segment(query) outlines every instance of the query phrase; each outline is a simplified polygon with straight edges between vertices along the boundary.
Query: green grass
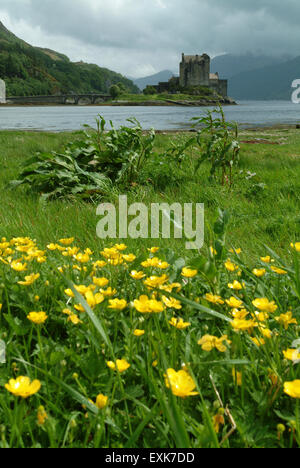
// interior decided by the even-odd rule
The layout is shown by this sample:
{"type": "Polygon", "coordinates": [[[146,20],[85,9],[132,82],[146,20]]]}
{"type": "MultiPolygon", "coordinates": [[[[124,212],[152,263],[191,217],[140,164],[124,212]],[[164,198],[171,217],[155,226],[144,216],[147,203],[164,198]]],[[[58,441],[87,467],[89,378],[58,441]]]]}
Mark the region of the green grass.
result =
{"type": "MultiPolygon", "coordinates": [[[[236,171],[233,189],[208,182],[208,166],[203,166],[197,175],[194,174],[194,161],[197,156],[197,149],[191,150],[189,159],[184,162],[180,170],[178,183],[157,188],[150,184],[137,186],[128,191],[128,202],[141,201],[150,207],[153,202],[205,203],[205,219],[207,226],[212,224],[218,207],[229,210],[231,216],[227,239],[230,244],[242,248],[249,261],[257,251],[264,253],[263,243],[269,245],[281,252],[289,241],[295,241],[299,232],[300,224],[299,202],[300,196],[300,179],[299,150],[300,137],[296,131],[273,131],[241,134],[240,139],[248,141],[254,138],[262,138],[281,143],[280,145],[255,144],[242,144],[240,166],[236,171]],[[254,176],[247,180],[248,172],[254,176]]],[[[83,244],[88,243],[93,248],[100,244],[96,236],[96,206],[80,202],[73,203],[57,201],[42,205],[37,198],[19,189],[11,191],[6,187],[9,181],[17,178],[22,163],[37,151],[60,150],[69,140],[80,137],[80,132],[59,134],[20,132],[0,132],[1,161],[0,188],[2,194],[0,209],[1,232],[6,236],[19,235],[25,236],[29,234],[42,243],[72,234],[83,244]]],[[[171,140],[179,142],[186,138],[185,133],[173,135],[156,135],[156,151],[161,152],[168,147],[171,140]]],[[[170,239],[161,242],[180,253],[183,248],[183,240],[170,239]]],[[[206,245],[210,244],[209,229],[206,230],[206,245]]],[[[145,242],[136,242],[141,246],[145,242]]],[[[145,243],[151,245],[151,241],[145,243]]]]}
{"type": "MultiPolygon", "coordinates": [[[[268,130],[256,132],[242,132],[240,140],[265,139],[280,145],[242,143],[240,168],[235,169],[233,188],[208,181],[209,167],[204,164],[196,175],[193,167],[199,151],[193,147],[175,176],[170,173],[164,184],[157,184],[154,167],[147,184],[134,185],[127,189],[128,202],[205,203],[205,245],[200,252],[186,252],[183,239],[138,240],[126,239],[126,252],[136,255],[132,262],[114,250],[103,252],[103,248],[124,240],[100,241],[96,235],[96,205],[81,202],[53,201],[45,203],[22,188],[9,190],[7,184],[18,176],[22,163],[36,151],[61,150],[69,140],[81,137],[81,132],[56,134],[23,132],[0,132],[1,189],[0,221],[0,338],[6,347],[6,362],[0,361],[0,447],[78,447],[149,448],[218,447],[243,448],[296,447],[300,445],[299,399],[286,395],[284,383],[300,379],[299,367],[289,359],[283,359],[283,351],[297,347],[300,319],[299,253],[290,248],[290,243],[299,241],[299,177],[300,137],[297,131],[268,130]],[[153,295],[144,283],[131,277],[130,270],[142,271],[152,281],[181,284],[168,291],[157,289],[148,308],[162,307],[159,313],[141,313],[144,303],[135,301],[142,295],[153,295]],[[15,395],[4,386],[11,380],[21,376],[40,381],[42,387],[27,399],[15,395]],[[219,209],[228,210],[230,217],[226,230],[226,246],[216,255],[210,255],[208,246],[220,244],[223,232],[213,228],[219,209]],[[106,287],[95,286],[93,276],[107,279],[116,294],[111,297],[126,300],[126,307],[122,310],[111,309],[106,287]],[[246,311],[247,328],[238,331],[232,326],[233,314],[239,314],[227,303],[234,296],[246,311]],[[88,249],[86,258],[70,256],[60,239],[74,237],[74,244],[81,252],[88,249]],[[167,369],[185,370],[181,396],[172,385],[172,373],[167,369]],[[27,317],[31,311],[44,311],[48,318],[42,326],[32,323],[27,317]],[[113,371],[106,363],[124,358],[131,366],[122,373],[113,371]],[[152,267],[141,264],[149,257],[157,256],[167,263],[162,270],[156,261],[152,267]],[[207,334],[220,339],[211,350],[202,346],[207,334]],[[109,398],[107,405],[101,409],[94,404],[99,393],[109,398]],[[169,323],[174,317],[187,323],[186,329],[177,329],[169,323]],[[191,278],[184,278],[181,271],[185,265],[197,270],[191,278]],[[266,298],[276,304],[266,306],[253,304],[253,299],[266,298]],[[39,274],[31,285],[20,284],[28,274],[39,274]],[[252,272],[253,266],[265,269],[264,277],[258,278],[252,272]],[[18,260],[26,269],[17,272],[12,260],[18,260]],[[265,263],[259,257],[269,254],[275,263],[265,263]],[[81,321],[75,324],[66,313],[66,308],[81,321]],[[283,268],[286,274],[278,274],[271,269],[273,265],[283,268]],[[232,281],[239,281],[242,289],[230,289],[232,281]],[[207,293],[220,296],[220,303],[208,298],[207,293]],[[145,330],[144,336],[137,337],[132,333],[137,329],[145,330]],[[232,246],[243,250],[239,255],[229,252],[232,246]],[[229,257],[234,264],[234,271],[224,264],[229,257]],[[157,253],[148,253],[151,246],[161,247],[157,253]],[[106,260],[104,267],[95,266],[97,260],[106,260]],[[261,347],[254,343],[253,338],[264,341],[261,347]],[[80,295],[73,285],[84,286],[80,295]],[[54,251],[49,243],[59,243],[54,251]],[[48,416],[44,420],[41,405],[48,416]],[[217,432],[216,417],[221,422],[217,432]],[[255,315],[257,309],[264,313],[255,315]]],[[[185,133],[157,135],[156,151],[161,152],[168,147],[171,139],[179,143],[188,138],[185,133]]]]}

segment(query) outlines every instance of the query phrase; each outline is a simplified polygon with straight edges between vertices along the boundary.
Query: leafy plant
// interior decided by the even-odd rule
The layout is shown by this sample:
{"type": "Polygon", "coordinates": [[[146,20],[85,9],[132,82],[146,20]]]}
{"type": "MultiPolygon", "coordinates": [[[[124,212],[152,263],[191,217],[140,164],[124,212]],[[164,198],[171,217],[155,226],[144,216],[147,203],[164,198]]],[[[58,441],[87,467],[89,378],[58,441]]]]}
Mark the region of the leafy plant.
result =
{"type": "Polygon", "coordinates": [[[201,149],[201,156],[196,165],[196,172],[204,161],[209,161],[211,165],[210,174],[212,178],[216,178],[218,172],[221,172],[221,184],[225,186],[225,181],[231,186],[233,182],[233,166],[238,162],[240,146],[237,140],[238,134],[238,128],[236,123],[226,122],[224,113],[221,105],[219,108],[208,112],[207,116],[200,118],[196,117],[190,120],[196,121],[195,127],[201,125],[201,128],[198,132],[197,141],[201,149]],[[221,114],[219,118],[214,118],[213,115],[215,113],[221,114]]]}

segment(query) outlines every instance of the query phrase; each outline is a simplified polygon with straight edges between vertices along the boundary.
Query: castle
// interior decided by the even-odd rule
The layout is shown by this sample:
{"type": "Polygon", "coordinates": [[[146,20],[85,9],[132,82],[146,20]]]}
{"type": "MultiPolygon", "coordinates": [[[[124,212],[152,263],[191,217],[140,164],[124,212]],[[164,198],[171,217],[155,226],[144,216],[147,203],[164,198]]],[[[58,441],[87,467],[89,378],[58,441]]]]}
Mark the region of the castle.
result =
{"type": "Polygon", "coordinates": [[[228,81],[223,79],[220,79],[218,73],[210,73],[210,58],[207,54],[199,55],[186,55],[183,53],[181,62],[179,68],[180,73],[179,78],[174,77],[169,80],[169,82],[164,83],[162,82],[156,87],[158,92],[173,92],[177,86],[177,90],[200,86],[207,87],[224,97],[227,97],[228,81]]]}
{"type": "Polygon", "coordinates": [[[0,104],[6,103],[6,88],[5,83],[4,81],[0,79],[0,104]]]}

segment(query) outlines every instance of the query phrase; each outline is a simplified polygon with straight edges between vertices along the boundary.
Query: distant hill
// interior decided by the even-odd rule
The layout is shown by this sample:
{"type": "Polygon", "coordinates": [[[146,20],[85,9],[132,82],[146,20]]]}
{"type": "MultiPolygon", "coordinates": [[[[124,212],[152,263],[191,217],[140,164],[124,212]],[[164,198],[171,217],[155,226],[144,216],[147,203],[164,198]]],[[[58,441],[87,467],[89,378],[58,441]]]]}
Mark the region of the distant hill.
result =
{"type": "Polygon", "coordinates": [[[167,82],[174,74],[172,71],[168,70],[164,70],[162,71],[157,73],[146,77],[135,79],[133,81],[134,83],[141,91],[145,89],[147,85],[156,85],[160,82],[167,82]]]}
{"type": "Polygon", "coordinates": [[[33,47],[17,37],[11,32],[0,22],[0,77],[6,81],[7,91],[8,96],[50,95],[54,94],[65,93],[85,94],[86,93],[107,93],[111,85],[120,83],[131,93],[139,93],[139,89],[132,81],[120,74],[105,68],[102,68],[96,65],[82,62],[73,63],[65,55],[47,48],[33,47]]]}
{"type": "Polygon", "coordinates": [[[300,57],[281,63],[240,73],[234,76],[229,79],[229,95],[236,100],[277,100],[290,100],[293,90],[291,87],[293,80],[300,79],[300,57]]]}
{"type": "Polygon", "coordinates": [[[211,72],[214,73],[218,72],[221,78],[228,79],[240,73],[275,65],[285,62],[292,59],[294,57],[288,55],[276,57],[272,56],[262,55],[256,55],[248,53],[243,55],[226,54],[219,56],[214,57],[211,61],[211,72]]]}

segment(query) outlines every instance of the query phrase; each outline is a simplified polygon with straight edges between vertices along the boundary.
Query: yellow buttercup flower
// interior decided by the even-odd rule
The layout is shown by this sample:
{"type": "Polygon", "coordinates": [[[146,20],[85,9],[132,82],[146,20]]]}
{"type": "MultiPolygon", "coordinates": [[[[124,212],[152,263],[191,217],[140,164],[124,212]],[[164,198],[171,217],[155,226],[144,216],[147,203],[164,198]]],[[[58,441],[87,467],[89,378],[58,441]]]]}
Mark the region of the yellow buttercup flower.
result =
{"type": "Polygon", "coordinates": [[[255,307],[261,311],[271,313],[276,311],[278,307],[273,300],[271,302],[266,298],[258,298],[254,300],[253,299],[252,303],[255,307]]]}
{"type": "Polygon", "coordinates": [[[238,309],[239,308],[243,308],[243,302],[240,300],[239,300],[232,296],[230,299],[228,299],[225,301],[228,306],[232,308],[238,309]]]}
{"type": "Polygon", "coordinates": [[[238,371],[237,372],[235,368],[233,368],[232,371],[232,375],[234,382],[237,386],[242,386],[242,373],[238,371]]]}
{"type": "Polygon", "coordinates": [[[137,329],[135,330],[134,330],[133,334],[135,335],[133,336],[139,337],[143,336],[145,334],[145,330],[137,329]]]}
{"type": "Polygon", "coordinates": [[[245,319],[245,317],[250,313],[245,309],[240,309],[234,308],[231,310],[231,314],[234,318],[239,319],[245,319]]]}
{"type": "Polygon", "coordinates": [[[150,247],[152,248],[148,249],[149,252],[153,254],[157,253],[159,251],[159,247],[150,247]]]}
{"type": "Polygon", "coordinates": [[[67,246],[71,245],[74,241],[75,240],[73,236],[72,238],[60,239],[59,242],[64,245],[67,246]]]}
{"type": "Polygon", "coordinates": [[[298,349],[288,349],[283,351],[284,358],[292,361],[296,361],[300,360],[300,353],[298,349]]]}
{"type": "Polygon", "coordinates": [[[270,263],[271,261],[271,257],[269,256],[264,256],[266,257],[261,257],[261,261],[265,263],[270,263]]]}
{"type": "Polygon", "coordinates": [[[27,265],[26,263],[24,264],[21,262],[17,260],[11,262],[11,268],[16,271],[19,272],[25,271],[27,269],[27,265]]]}
{"type": "Polygon", "coordinates": [[[214,304],[224,304],[224,300],[218,295],[214,295],[210,293],[208,293],[205,295],[205,299],[209,302],[213,303],[214,304]]]}
{"type": "Polygon", "coordinates": [[[265,344],[265,340],[262,338],[250,337],[251,340],[259,347],[265,344]]]}
{"type": "Polygon", "coordinates": [[[41,405],[38,409],[37,414],[37,423],[39,426],[43,426],[48,418],[48,416],[46,412],[44,407],[42,406],[41,405]]]}
{"type": "Polygon", "coordinates": [[[229,250],[231,251],[229,252],[239,254],[243,251],[242,250],[241,248],[237,248],[237,249],[234,248],[229,250]]]}
{"type": "Polygon", "coordinates": [[[297,243],[292,243],[290,244],[292,248],[296,250],[298,252],[300,252],[300,242],[295,242],[297,243]]]}
{"type": "Polygon", "coordinates": [[[228,286],[228,288],[235,290],[239,290],[243,289],[243,287],[241,283],[238,281],[236,279],[233,283],[229,283],[228,286]]]}
{"type": "Polygon", "coordinates": [[[175,299],[175,298],[163,296],[162,298],[163,302],[164,303],[166,307],[171,308],[178,310],[182,309],[182,306],[179,300],[175,299]]]}
{"type": "Polygon", "coordinates": [[[127,246],[124,244],[117,244],[113,247],[116,249],[120,251],[123,251],[127,249],[127,246]]]}
{"type": "Polygon", "coordinates": [[[34,273],[28,276],[25,276],[25,281],[19,281],[18,284],[26,286],[32,285],[40,276],[40,274],[39,273],[35,274],[34,273]]]}
{"type": "Polygon", "coordinates": [[[264,268],[258,269],[254,268],[256,269],[252,269],[254,270],[252,271],[255,276],[260,277],[264,276],[266,274],[266,270],[264,268]]]}
{"type": "Polygon", "coordinates": [[[220,430],[220,426],[225,424],[225,419],[223,414],[224,410],[223,408],[220,408],[219,412],[215,415],[213,417],[213,424],[215,432],[218,434],[220,430]]]}
{"type": "Polygon", "coordinates": [[[285,393],[293,398],[300,398],[300,380],[293,380],[295,381],[285,382],[284,383],[284,391],[285,393]]]}
{"type": "Polygon", "coordinates": [[[282,314],[274,319],[284,326],[285,330],[287,330],[289,325],[292,324],[297,324],[297,319],[292,317],[292,312],[290,311],[286,312],[288,313],[282,314]]]}
{"type": "Polygon", "coordinates": [[[191,268],[184,267],[182,270],[181,276],[182,275],[184,277],[188,278],[192,278],[196,276],[198,274],[198,270],[194,269],[189,269],[191,268]]]}
{"type": "Polygon", "coordinates": [[[233,272],[237,270],[238,268],[238,266],[233,263],[230,259],[227,259],[226,263],[225,261],[225,267],[228,271],[233,272]]]}
{"type": "Polygon", "coordinates": [[[164,307],[163,303],[153,298],[149,300],[149,297],[145,295],[141,295],[138,299],[134,300],[134,306],[136,310],[142,313],[159,313],[163,311],[164,307]]]}
{"type": "Polygon", "coordinates": [[[5,387],[8,391],[16,396],[19,396],[25,399],[33,395],[39,391],[41,387],[41,384],[39,380],[35,380],[31,382],[29,378],[24,376],[20,376],[16,379],[11,379],[10,378],[9,383],[5,384],[5,387]]]}
{"type": "Polygon", "coordinates": [[[103,302],[104,300],[105,299],[103,294],[99,293],[97,293],[94,295],[92,291],[88,290],[85,294],[85,298],[89,306],[92,308],[97,307],[95,306],[103,302]]]}
{"type": "Polygon", "coordinates": [[[102,394],[99,394],[96,399],[96,405],[99,410],[103,409],[107,406],[108,402],[108,397],[102,394]]]}
{"type": "Polygon", "coordinates": [[[236,330],[239,331],[243,331],[247,330],[250,331],[257,325],[253,320],[249,320],[239,319],[235,318],[231,323],[232,327],[236,330]]]}
{"type": "Polygon", "coordinates": [[[127,301],[123,299],[111,299],[110,301],[109,299],[109,304],[108,308],[111,309],[120,310],[124,310],[127,306],[127,301]]]}
{"type": "Polygon", "coordinates": [[[271,270],[276,273],[280,275],[286,275],[287,273],[288,272],[284,270],[275,266],[271,266],[271,270]]]}
{"type": "Polygon", "coordinates": [[[221,352],[225,352],[227,348],[224,344],[225,341],[229,346],[232,342],[228,340],[227,335],[223,335],[222,337],[218,338],[214,336],[210,335],[205,335],[198,341],[198,345],[200,345],[204,351],[210,351],[214,348],[215,348],[221,352]]]}
{"type": "Polygon", "coordinates": [[[148,278],[144,281],[145,286],[146,286],[149,288],[157,288],[162,285],[168,281],[168,276],[165,274],[161,275],[163,276],[152,276],[148,278]]]}
{"type": "Polygon", "coordinates": [[[120,359],[122,360],[116,360],[116,364],[112,361],[108,361],[107,364],[108,367],[113,370],[117,370],[116,369],[121,373],[127,370],[130,366],[130,364],[124,359],[120,359]]]}
{"type": "Polygon", "coordinates": [[[75,325],[77,325],[83,323],[76,314],[71,313],[68,317],[68,321],[75,325]]]}
{"type": "Polygon", "coordinates": [[[178,319],[178,318],[173,317],[169,322],[170,325],[180,330],[184,329],[190,326],[192,324],[188,322],[183,322],[185,321],[181,318],[178,319]]]}
{"type": "Polygon", "coordinates": [[[134,261],[136,258],[137,257],[133,254],[129,254],[127,255],[123,255],[123,260],[124,258],[125,262],[129,263],[134,262],[134,261]]]}
{"type": "Polygon", "coordinates": [[[109,280],[108,279],[103,277],[104,278],[101,278],[93,277],[93,282],[96,286],[100,287],[104,287],[108,285],[109,284],[109,280]]]}
{"type": "Polygon", "coordinates": [[[42,324],[46,321],[48,317],[45,312],[41,311],[42,312],[30,312],[27,316],[28,320],[38,325],[42,324]]]}
{"type": "Polygon", "coordinates": [[[176,396],[183,398],[185,398],[189,396],[193,396],[198,395],[198,392],[195,392],[196,385],[189,373],[184,370],[179,370],[177,373],[173,368],[169,368],[165,377],[165,383],[166,387],[171,389],[172,393],[176,396]]]}
{"type": "Polygon", "coordinates": [[[138,271],[134,270],[132,272],[131,270],[130,276],[134,279],[138,280],[142,279],[146,276],[142,271],[138,271]]]}

